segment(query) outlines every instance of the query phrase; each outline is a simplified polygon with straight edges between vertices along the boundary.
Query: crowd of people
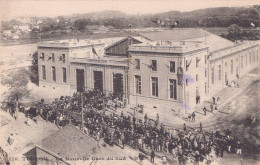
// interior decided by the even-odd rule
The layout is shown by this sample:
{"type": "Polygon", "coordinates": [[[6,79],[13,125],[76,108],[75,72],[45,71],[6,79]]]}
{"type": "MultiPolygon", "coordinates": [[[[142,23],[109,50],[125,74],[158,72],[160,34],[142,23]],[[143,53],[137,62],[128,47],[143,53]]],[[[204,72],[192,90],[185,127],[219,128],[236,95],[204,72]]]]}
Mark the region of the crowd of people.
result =
{"type": "MultiPolygon", "coordinates": [[[[227,130],[222,132],[218,129],[216,131],[210,132],[203,131],[201,122],[199,129],[187,128],[185,124],[182,131],[171,127],[167,127],[162,123],[160,123],[159,115],[157,114],[156,120],[150,119],[145,114],[143,119],[138,118],[134,115],[124,114],[122,110],[122,114],[117,114],[116,111],[118,107],[124,108],[126,105],[126,100],[119,99],[112,95],[106,95],[105,93],[94,90],[82,93],[75,93],[71,96],[60,97],[59,99],[55,99],[52,103],[48,104],[42,99],[34,106],[29,107],[19,103],[19,111],[25,113],[27,117],[33,119],[33,121],[37,122],[37,118],[41,117],[48,122],[52,122],[60,126],[64,126],[70,123],[78,127],[99,142],[103,139],[105,143],[100,144],[105,146],[108,145],[112,146],[116,145],[124,149],[125,145],[132,147],[139,150],[144,153],[149,154],[153,163],[156,152],[159,152],[172,155],[172,160],[181,164],[205,162],[209,163],[216,157],[222,157],[224,152],[242,154],[242,149],[241,144],[238,139],[233,137],[231,131],[227,130]],[[84,112],[83,118],[84,118],[83,128],[82,129],[81,112],[84,112]]],[[[195,113],[191,115],[190,120],[195,122],[195,113]]],[[[29,120],[24,123],[30,125],[29,120]]]]}
{"type": "Polygon", "coordinates": [[[0,164],[3,165],[9,165],[10,164],[8,156],[8,155],[0,146],[0,164]]]}

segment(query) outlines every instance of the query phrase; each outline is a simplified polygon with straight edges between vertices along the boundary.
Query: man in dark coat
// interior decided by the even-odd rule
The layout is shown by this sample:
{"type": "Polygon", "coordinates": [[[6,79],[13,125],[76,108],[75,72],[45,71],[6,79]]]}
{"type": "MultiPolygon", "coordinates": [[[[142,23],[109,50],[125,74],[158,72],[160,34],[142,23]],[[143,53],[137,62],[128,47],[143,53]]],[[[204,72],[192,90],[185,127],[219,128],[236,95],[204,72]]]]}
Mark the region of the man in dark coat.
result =
{"type": "Polygon", "coordinates": [[[151,152],[151,156],[150,154],[151,158],[151,162],[154,163],[154,160],[155,154],[153,149],[151,152]]]}

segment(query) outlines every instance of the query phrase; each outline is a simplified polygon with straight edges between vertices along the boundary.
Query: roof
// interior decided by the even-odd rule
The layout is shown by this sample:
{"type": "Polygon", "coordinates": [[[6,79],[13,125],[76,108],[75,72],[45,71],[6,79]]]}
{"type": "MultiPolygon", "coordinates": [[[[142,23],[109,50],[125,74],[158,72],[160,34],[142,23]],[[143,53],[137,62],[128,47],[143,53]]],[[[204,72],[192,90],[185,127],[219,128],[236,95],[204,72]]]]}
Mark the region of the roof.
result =
{"type": "Polygon", "coordinates": [[[80,158],[88,156],[94,150],[92,149],[96,149],[97,145],[96,141],[85,134],[75,127],[70,124],[55,132],[49,136],[44,139],[39,143],[37,145],[44,148],[45,149],[62,157],[80,158]]]}
{"type": "MultiPolygon", "coordinates": [[[[112,43],[106,47],[104,48],[107,49],[108,49],[119,43],[124,41],[130,38],[131,39],[135,40],[142,43],[142,41],[137,38],[129,36],[130,37],[125,37],[113,43],[112,43]]],[[[139,38],[141,38],[140,36],[139,38]]]]}
{"type": "Polygon", "coordinates": [[[190,28],[179,28],[171,30],[158,31],[146,33],[140,33],[140,35],[148,39],[155,41],[197,41],[206,42],[206,43],[209,47],[210,52],[211,51],[214,51],[220,49],[222,49],[226,47],[234,45],[234,43],[230,41],[211,33],[202,29],[190,28]]]}

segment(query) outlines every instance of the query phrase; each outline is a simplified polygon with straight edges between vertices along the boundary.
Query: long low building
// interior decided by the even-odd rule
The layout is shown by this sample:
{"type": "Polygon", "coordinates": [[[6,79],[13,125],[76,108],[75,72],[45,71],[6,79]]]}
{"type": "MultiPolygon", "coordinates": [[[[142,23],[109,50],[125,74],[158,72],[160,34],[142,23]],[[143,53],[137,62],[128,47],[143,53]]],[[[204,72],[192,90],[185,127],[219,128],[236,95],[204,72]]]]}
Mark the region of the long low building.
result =
{"type": "Polygon", "coordinates": [[[61,95],[70,95],[74,92],[80,92],[95,89],[103,91],[107,94],[112,93],[116,94],[119,98],[127,100],[130,105],[142,105],[147,108],[158,108],[168,110],[175,109],[192,110],[197,105],[220,90],[226,87],[227,82],[230,82],[242,76],[259,65],[259,43],[252,41],[246,41],[238,43],[234,43],[225,39],[200,29],[176,29],[154,32],[142,33],[134,37],[129,37],[113,38],[98,40],[76,40],[54,41],[39,43],[38,47],[39,59],[39,83],[41,87],[50,88],[57,91],[62,91],[61,95]]]}

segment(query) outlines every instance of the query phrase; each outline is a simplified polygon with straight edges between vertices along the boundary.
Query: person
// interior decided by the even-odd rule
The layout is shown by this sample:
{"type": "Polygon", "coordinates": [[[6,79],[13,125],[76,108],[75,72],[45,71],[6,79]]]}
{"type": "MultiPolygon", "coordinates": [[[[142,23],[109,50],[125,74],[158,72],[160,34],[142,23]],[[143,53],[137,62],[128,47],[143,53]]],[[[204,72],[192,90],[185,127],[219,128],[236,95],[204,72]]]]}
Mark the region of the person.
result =
{"type": "Polygon", "coordinates": [[[200,121],[200,132],[202,132],[202,123],[200,121]]]}
{"type": "Polygon", "coordinates": [[[214,105],[215,103],[215,97],[212,97],[213,103],[214,105]]]}
{"type": "Polygon", "coordinates": [[[206,112],[207,110],[205,106],[204,105],[203,111],[205,116],[206,116],[206,112]]]}
{"type": "Polygon", "coordinates": [[[148,117],[147,116],[147,112],[144,117],[144,122],[147,123],[147,119],[148,117]]]}
{"type": "Polygon", "coordinates": [[[157,112],[157,119],[156,119],[159,123],[159,116],[157,112]]]}
{"type": "Polygon", "coordinates": [[[151,155],[151,162],[154,163],[154,159],[155,155],[154,150],[152,149],[151,153],[150,157],[151,155]]]}
{"type": "Polygon", "coordinates": [[[210,105],[211,110],[212,114],[213,112],[214,107],[213,104],[210,105]]]}
{"type": "Polygon", "coordinates": [[[184,122],[183,129],[185,133],[187,129],[186,127],[186,124],[184,122]]]}
{"type": "Polygon", "coordinates": [[[189,112],[188,117],[188,122],[191,122],[191,116],[189,112]]]}
{"type": "Polygon", "coordinates": [[[192,113],[192,116],[193,120],[192,118],[193,122],[195,122],[195,115],[196,117],[195,112],[192,113]]]}
{"type": "Polygon", "coordinates": [[[242,154],[241,144],[239,140],[238,139],[237,146],[237,154],[241,154],[240,155],[242,154]]]}

